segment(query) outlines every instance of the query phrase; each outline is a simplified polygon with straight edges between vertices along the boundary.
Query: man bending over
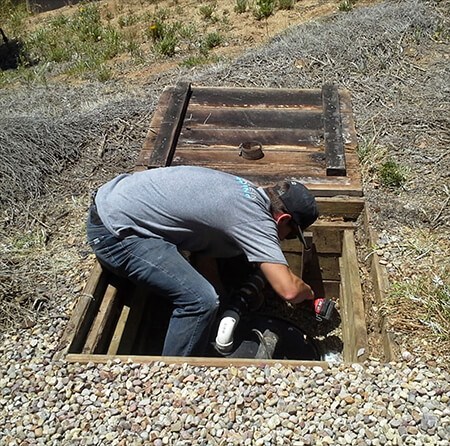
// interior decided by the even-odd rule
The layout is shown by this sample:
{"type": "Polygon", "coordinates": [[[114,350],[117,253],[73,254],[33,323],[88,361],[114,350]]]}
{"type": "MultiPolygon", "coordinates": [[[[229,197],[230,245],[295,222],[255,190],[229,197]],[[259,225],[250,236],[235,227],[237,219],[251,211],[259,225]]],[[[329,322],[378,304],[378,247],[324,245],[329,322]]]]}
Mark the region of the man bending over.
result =
{"type": "Polygon", "coordinates": [[[209,342],[209,333],[218,309],[219,299],[216,289],[179,251],[184,251],[214,259],[232,257],[244,254],[248,262],[258,265],[273,290],[283,299],[294,304],[315,298],[311,287],[290,271],[279,241],[297,236],[304,242],[302,231],[317,219],[318,213],[314,196],[302,185],[294,180],[262,188],[241,177],[211,169],[191,166],[161,168],[119,176],[99,188],[89,212],[87,227],[88,241],[99,261],[106,269],[137,284],[143,284],[156,295],[168,299],[174,306],[162,352],[163,356],[203,356],[209,342]]]}

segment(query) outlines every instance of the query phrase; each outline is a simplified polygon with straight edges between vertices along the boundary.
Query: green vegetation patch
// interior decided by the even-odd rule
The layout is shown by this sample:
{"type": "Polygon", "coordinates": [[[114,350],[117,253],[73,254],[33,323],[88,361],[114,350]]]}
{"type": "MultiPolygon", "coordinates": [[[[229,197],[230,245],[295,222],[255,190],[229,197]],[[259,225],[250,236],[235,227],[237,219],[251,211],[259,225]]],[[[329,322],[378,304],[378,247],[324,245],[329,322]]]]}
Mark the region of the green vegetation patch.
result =
{"type": "Polygon", "coordinates": [[[406,169],[402,166],[392,160],[386,160],[379,168],[379,174],[380,180],[383,185],[387,187],[401,187],[405,183],[406,179],[406,169]]]}
{"type": "Polygon", "coordinates": [[[49,62],[66,63],[65,72],[80,76],[92,74],[100,80],[108,80],[110,71],[105,64],[110,60],[127,49],[127,45],[121,33],[110,25],[103,23],[98,6],[94,4],[87,4],[80,7],[76,13],[71,17],[59,15],[52,19],[45,25],[29,35],[25,41],[25,49],[30,58],[41,63],[49,62]]]}
{"type": "Polygon", "coordinates": [[[253,8],[253,13],[256,19],[259,20],[266,18],[267,18],[273,14],[275,10],[276,6],[276,1],[274,0],[256,0],[255,3],[254,10],[253,8]]]}

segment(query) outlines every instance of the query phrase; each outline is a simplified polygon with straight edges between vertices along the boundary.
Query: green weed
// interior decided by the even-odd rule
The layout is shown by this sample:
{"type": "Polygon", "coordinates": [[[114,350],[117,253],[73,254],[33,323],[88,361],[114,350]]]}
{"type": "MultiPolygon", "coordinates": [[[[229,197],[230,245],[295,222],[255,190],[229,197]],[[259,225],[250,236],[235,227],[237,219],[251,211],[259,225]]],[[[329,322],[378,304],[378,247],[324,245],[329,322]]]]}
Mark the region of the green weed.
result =
{"type": "Polygon", "coordinates": [[[184,60],[181,64],[183,66],[190,68],[207,64],[209,61],[208,57],[206,55],[200,54],[201,55],[196,55],[190,56],[184,60]]]}
{"type": "Polygon", "coordinates": [[[135,59],[140,62],[142,62],[144,58],[139,44],[134,40],[130,39],[131,40],[128,40],[125,47],[127,52],[135,59]]]}
{"type": "Polygon", "coordinates": [[[235,12],[240,13],[245,13],[248,7],[248,0],[236,0],[236,4],[234,8],[235,12]]]}
{"type": "Polygon", "coordinates": [[[220,34],[216,32],[211,32],[213,33],[210,33],[204,38],[203,45],[209,50],[216,47],[221,45],[223,42],[223,38],[220,34]]]}
{"type": "Polygon", "coordinates": [[[348,12],[352,10],[356,2],[356,0],[342,0],[339,4],[338,9],[343,12],[348,12]]]}
{"type": "Polygon", "coordinates": [[[45,249],[46,233],[40,229],[35,230],[29,230],[13,239],[10,244],[6,246],[6,250],[11,253],[18,254],[25,254],[31,251],[45,249]]]}
{"type": "Polygon", "coordinates": [[[197,39],[198,33],[198,32],[194,25],[190,24],[188,25],[184,25],[180,22],[175,22],[175,26],[177,33],[181,39],[184,39],[189,41],[193,41],[197,39]]]}
{"type": "Polygon", "coordinates": [[[65,63],[61,71],[71,75],[85,77],[93,77],[102,81],[108,80],[112,75],[112,71],[105,63],[121,53],[127,51],[127,43],[121,33],[110,25],[105,25],[102,21],[98,6],[93,4],[81,5],[76,13],[71,17],[60,15],[53,18],[35,31],[29,34],[25,41],[26,53],[30,54],[32,59],[42,64],[49,63],[65,63]]]}
{"type": "Polygon", "coordinates": [[[275,0],[256,0],[254,9],[253,10],[253,14],[256,19],[259,20],[266,18],[272,15],[275,9],[276,4],[275,0]]]}
{"type": "Polygon", "coordinates": [[[146,31],[146,35],[153,40],[155,51],[159,54],[169,57],[172,57],[176,51],[176,47],[184,43],[189,46],[192,42],[197,42],[197,31],[194,25],[185,25],[181,22],[177,21],[170,23],[165,20],[162,20],[158,18],[153,18],[152,24],[150,26],[146,31]]]}
{"type": "Polygon", "coordinates": [[[162,55],[170,57],[174,56],[176,51],[176,47],[178,43],[178,38],[173,34],[170,33],[166,35],[154,45],[157,52],[158,53],[162,55]]]}
{"type": "Polygon", "coordinates": [[[380,166],[378,172],[381,183],[385,186],[390,187],[399,187],[403,185],[406,180],[406,173],[404,168],[392,160],[387,160],[380,166]]]}
{"type": "Polygon", "coordinates": [[[139,22],[140,18],[132,13],[128,15],[119,17],[118,22],[119,27],[122,28],[128,27],[134,25],[139,22]]]}
{"type": "Polygon", "coordinates": [[[199,7],[199,11],[203,19],[207,20],[211,20],[213,19],[213,15],[217,7],[216,3],[214,1],[213,3],[209,3],[202,5],[199,7]]]}
{"type": "Polygon", "coordinates": [[[165,27],[163,21],[158,18],[155,18],[150,25],[146,30],[146,34],[151,40],[156,41],[160,40],[164,37],[165,27]]]}
{"type": "Polygon", "coordinates": [[[435,31],[433,34],[432,38],[435,42],[442,43],[448,43],[450,39],[450,29],[442,22],[441,22],[437,24],[435,31]]]}
{"type": "Polygon", "coordinates": [[[25,19],[30,15],[27,9],[26,3],[25,1],[19,2],[12,0],[0,0],[0,23],[1,27],[7,35],[8,37],[15,38],[21,37],[25,30],[25,19]]]}
{"type": "Polygon", "coordinates": [[[105,82],[111,79],[112,77],[112,71],[110,67],[105,64],[101,64],[94,72],[94,74],[97,80],[101,82],[105,82]]]}

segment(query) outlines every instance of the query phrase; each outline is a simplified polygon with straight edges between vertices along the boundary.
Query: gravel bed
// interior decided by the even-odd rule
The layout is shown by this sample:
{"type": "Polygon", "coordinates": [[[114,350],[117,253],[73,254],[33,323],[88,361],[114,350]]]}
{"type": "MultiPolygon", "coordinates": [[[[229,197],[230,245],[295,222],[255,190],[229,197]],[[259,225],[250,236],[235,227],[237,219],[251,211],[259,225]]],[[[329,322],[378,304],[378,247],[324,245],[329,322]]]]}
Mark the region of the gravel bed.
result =
{"type": "Polygon", "coordinates": [[[3,336],[0,343],[0,445],[7,445],[203,445],[447,445],[450,438],[450,375],[438,363],[431,368],[405,352],[403,362],[384,364],[373,361],[365,364],[331,365],[328,369],[320,367],[288,367],[283,365],[218,368],[167,364],[156,362],[145,365],[112,361],[105,364],[73,364],[52,360],[66,320],[48,317],[38,325],[3,336]]]}

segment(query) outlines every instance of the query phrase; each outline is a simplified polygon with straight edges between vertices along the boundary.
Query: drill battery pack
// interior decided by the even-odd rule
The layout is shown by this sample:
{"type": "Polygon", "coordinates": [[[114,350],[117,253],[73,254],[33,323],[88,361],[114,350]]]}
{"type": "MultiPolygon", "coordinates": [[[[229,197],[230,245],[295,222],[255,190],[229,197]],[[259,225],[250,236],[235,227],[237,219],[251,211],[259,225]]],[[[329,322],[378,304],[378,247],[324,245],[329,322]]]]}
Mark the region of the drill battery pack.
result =
{"type": "Polygon", "coordinates": [[[334,301],[324,298],[319,298],[314,300],[313,305],[314,303],[314,311],[316,315],[316,319],[319,321],[326,320],[330,320],[332,316],[335,305],[334,301]]]}

